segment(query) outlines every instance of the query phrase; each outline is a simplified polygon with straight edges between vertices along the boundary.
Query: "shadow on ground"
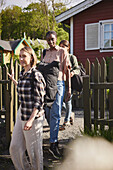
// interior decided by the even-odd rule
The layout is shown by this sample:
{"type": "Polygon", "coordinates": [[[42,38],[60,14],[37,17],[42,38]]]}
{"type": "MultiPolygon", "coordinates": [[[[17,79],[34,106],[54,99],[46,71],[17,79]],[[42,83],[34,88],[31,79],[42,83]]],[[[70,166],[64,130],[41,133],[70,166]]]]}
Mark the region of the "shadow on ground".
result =
{"type": "MultiPolygon", "coordinates": [[[[8,146],[6,145],[5,130],[5,126],[3,125],[1,126],[0,127],[0,170],[15,170],[15,169],[11,160],[9,153],[8,146]]],[[[63,156],[62,159],[59,160],[55,159],[49,151],[49,137],[48,139],[44,139],[43,142],[43,148],[44,164],[44,170],[53,170],[53,169],[61,164],[64,158],[63,156]]],[[[63,140],[59,141],[59,148],[60,152],[62,155],[62,156],[64,155],[64,151],[66,147],[66,146],[69,142],[69,140],[63,140]]],[[[45,133],[49,132],[49,128],[48,126],[44,126],[44,133],[45,133]]]]}

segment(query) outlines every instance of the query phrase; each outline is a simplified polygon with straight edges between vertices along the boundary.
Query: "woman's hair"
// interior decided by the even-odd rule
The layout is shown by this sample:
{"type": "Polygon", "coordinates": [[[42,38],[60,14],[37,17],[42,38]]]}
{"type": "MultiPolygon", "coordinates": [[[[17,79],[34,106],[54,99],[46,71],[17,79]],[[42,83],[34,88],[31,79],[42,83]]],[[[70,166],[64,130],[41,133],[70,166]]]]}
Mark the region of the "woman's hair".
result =
{"type": "Polygon", "coordinates": [[[49,35],[53,34],[53,36],[54,34],[56,38],[57,36],[57,35],[55,31],[49,31],[46,33],[46,37],[49,35]]]}
{"type": "Polygon", "coordinates": [[[68,53],[70,50],[70,44],[68,40],[62,40],[61,42],[60,40],[59,46],[62,44],[67,47],[68,47],[68,53]]]}
{"type": "Polygon", "coordinates": [[[24,51],[30,54],[32,58],[31,63],[31,67],[35,66],[37,62],[37,57],[33,49],[28,46],[23,47],[20,51],[24,51]]]}

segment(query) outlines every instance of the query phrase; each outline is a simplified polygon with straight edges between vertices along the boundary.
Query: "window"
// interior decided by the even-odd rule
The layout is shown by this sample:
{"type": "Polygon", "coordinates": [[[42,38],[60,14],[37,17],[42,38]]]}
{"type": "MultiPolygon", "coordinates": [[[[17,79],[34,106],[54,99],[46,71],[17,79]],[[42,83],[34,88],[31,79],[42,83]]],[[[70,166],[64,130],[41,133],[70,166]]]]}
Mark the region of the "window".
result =
{"type": "Polygon", "coordinates": [[[107,21],[100,22],[101,24],[100,29],[101,27],[101,37],[104,37],[100,39],[104,42],[101,43],[101,50],[108,50],[106,51],[111,50],[113,51],[113,20],[110,24],[110,21],[106,22],[107,21]]]}
{"type": "Polygon", "coordinates": [[[86,24],[85,27],[85,50],[92,50],[99,49],[100,45],[99,44],[99,23],[94,23],[92,24],[86,24]]]}
{"type": "Polygon", "coordinates": [[[85,50],[93,50],[100,49],[100,52],[109,52],[113,51],[113,20],[105,20],[103,21],[99,21],[99,23],[86,24],[85,27],[85,50]]]}

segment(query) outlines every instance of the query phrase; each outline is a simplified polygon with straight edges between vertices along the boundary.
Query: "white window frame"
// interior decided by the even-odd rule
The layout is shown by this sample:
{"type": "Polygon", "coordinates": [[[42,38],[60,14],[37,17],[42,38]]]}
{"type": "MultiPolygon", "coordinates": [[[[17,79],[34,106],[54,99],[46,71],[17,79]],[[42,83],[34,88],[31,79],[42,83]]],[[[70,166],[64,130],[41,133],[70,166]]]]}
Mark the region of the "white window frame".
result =
{"type": "Polygon", "coordinates": [[[95,23],[85,24],[85,49],[86,51],[93,50],[99,50],[101,52],[113,52],[113,47],[107,48],[108,47],[104,47],[104,25],[107,24],[113,24],[113,19],[109,19],[111,20],[102,20],[97,23],[95,23]],[[89,25],[93,25],[94,24],[99,24],[98,29],[98,47],[96,48],[87,48],[87,26],[89,25]]]}
{"type": "Polygon", "coordinates": [[[100,34],[101,32],[100,37],[100,52],[113,52],[113,47],[107,48],[109,47],[104,47],[104,25],[107,24],[113,24],[113,19],[109,19],[111,20],[105,20],[99,21],[100,25],[100,34]]]}

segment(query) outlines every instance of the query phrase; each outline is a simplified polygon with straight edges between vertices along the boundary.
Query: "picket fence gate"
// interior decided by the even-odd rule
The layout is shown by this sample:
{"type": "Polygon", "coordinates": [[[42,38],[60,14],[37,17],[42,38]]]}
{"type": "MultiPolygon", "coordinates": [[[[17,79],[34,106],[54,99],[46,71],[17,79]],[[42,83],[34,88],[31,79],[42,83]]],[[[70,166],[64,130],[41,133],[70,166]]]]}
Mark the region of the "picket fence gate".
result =
{"type": "Polygon", "coordinates": [[[87,74],[84,78],[83,85],[83,94],[84,112],[84,129],[88,129],[91,130],[93,126],[93,128],[98,129],[98,128],[103,129],[107,126],[108,128],[112,128],[113,126],[113,59],[112,57],[109,63],[109,66],[106,65],[106,62],[104,58],[103,57],[100,63],[97,58],[96,58],[95,62],[91,64],[89,60],[87,58],[86,65],[87,74]]]}

